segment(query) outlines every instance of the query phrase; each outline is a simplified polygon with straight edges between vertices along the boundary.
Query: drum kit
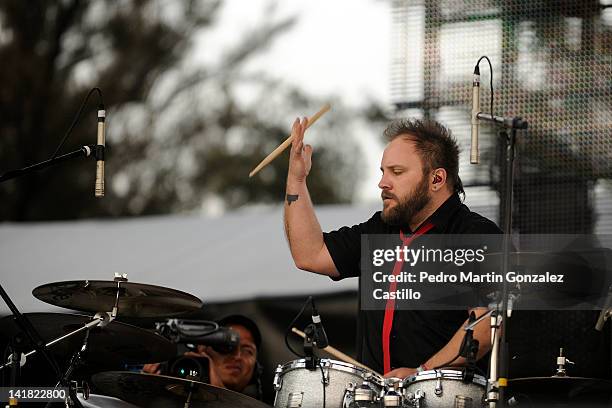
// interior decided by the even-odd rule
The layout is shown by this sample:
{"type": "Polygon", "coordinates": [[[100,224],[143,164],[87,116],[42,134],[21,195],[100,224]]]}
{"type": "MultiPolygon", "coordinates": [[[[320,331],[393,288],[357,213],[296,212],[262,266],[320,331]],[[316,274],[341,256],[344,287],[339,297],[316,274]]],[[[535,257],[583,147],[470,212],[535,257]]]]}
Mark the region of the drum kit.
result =
{"type": "MultiPolygon", "coordinates": [[[[118,321],[118,316],[136,319],[178,316],[201,309],[202,302],[194,296],[177,290],[146,284],[128,282],[126,275],[116,275],[112,281],[71,281],[46,284],[33,290],[34,296],[47,303],[89,314],[25,313],[27,320],[46,344],[35,344],[26,336],[17,316],[10,316],[0,319],[0,331],[10,340],[13,353],[0,369],[8,369],[17,374],[30,357],[42,351],[61,361],[70,361],[58,385],[67,386],[70,392],[64,400],[66,406],[131,408],[136,407],[167,407],[254,408],[269,406],[245,395],[189,378],[181,378],[130,371],[115,371],[113,367],[171,360],[177,353],[176,344],[160,334],[118,321]],[[88,382],[75,382],[75,368],[85,365],[96,368],[90,377],[96,393],[90,393],[88,382]]],[[[448,368],[423,371],[406,378],[386,378],[366,367],[342,361],[315,357],[315,366],[307,359],[299,359],[277,366],[273,382],[275,395],[274,408],[318,408],[401,407],[405,408],[486,407],[487,379],[477,374],[466,376],[462,369],[448,368]]],[[[561,351],[557,361],[557,372],[552,376],[513,379],[509,384],[509,402],[519,406],[522,396],[531,395],[535,401],[538,395],[557,395],[560,401],[575,401],[583,396],[604,395],[607,399],[612,393],[612,383],[605,380],[566,376],[565,365],[570,363],[561,351]]],[[[524,406],[577,406],[573,405],[535,405],[531,400],[524,406]]]]}
{"type": "MultiPolygon", "coordinates": [[[[396,378],[384,378],[378,374],[345,362],[328,359],[321,359],[319,368],[315,370],[307,370],[304,358],[278,366],[274,379],[276,395],[274,406],[278,408],[358,408],[362,407],[377,408],[390,407],[413,408],[471,408],[488,407],[487,396],[487,378],[477,374],[467,381],[463,370],[455,368],[449,368],[423,371],[404,379],[396,378]]],[[[510,380],[508,387],[508,401],[502,406],[517,406],[554,408],[567,407],[612,407],[612,382],[603,379],[572,377],[557,374],[550,377],[533,377],[510,380]]]]}

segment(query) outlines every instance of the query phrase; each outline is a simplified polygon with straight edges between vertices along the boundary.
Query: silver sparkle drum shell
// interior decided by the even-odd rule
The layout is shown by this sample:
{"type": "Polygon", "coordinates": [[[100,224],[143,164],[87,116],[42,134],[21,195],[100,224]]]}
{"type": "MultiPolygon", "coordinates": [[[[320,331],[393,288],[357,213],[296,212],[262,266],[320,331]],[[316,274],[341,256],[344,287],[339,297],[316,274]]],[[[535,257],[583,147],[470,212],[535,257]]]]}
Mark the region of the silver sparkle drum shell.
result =
{"type": "MultiPolygon", "coordinates": [[[[274,380],[276,394],[274,406],[278,408],[321,408],[323,404],[323,375],[319,367],[314,370],[306,369],[305,359],[298,359],[278,366],[274,380]]],[[[384,380],[377,375],[348,363],[329,359],[321,359],[320,362],[326,378],[325,393],[325,408],[343,408],[351,402],[351,392],[347,393],[347,389],[352,386],[360,386],[367,377],[367,381],[378,396],[384,384],[384,380]]]]}
{"type": "Polygon", "coordinates": [[[485,406],[484,401],[486,390],[486,379],[479,375],[475,375],[471,383],[465,384],[462,380],[462,374],[460,370],[443,369],[441,370],[430,370],[419,373],[405,379],[404,384],[404,396],[406,401],[411,401],[410,406],[417,406],[414,397],[422,394],[418,406],[421,408],[451,408],[455,407],[478,408],[485,406]]]}

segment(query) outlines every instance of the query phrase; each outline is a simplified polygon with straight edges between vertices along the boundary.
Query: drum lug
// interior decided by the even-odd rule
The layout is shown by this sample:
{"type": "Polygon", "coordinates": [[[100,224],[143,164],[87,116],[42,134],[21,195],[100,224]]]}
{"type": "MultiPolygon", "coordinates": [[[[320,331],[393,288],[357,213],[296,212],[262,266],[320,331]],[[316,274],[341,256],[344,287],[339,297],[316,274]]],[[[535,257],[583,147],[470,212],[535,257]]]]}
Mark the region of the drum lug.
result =
{"type": "Polygon", "coordinates": [[[406,398],[408,404],[413,407],[417,408],[421,408],[421,402],[425,397],[425,393],[422,389],[418,389],[413,393],[407,393],[406,398]]]}
{"type": "Polygon", "coordinates": [[[324,367],[323,370],[323,377],[321,380],[321,381],[325,386],[329,385],[329,367],[324,367]]]}
{"type": "Polygon", "coordinates": [[[443,392],[442,380],[441,376],[438,376],[437,379],[436,386],[434,391],[435,395],[439,397],[442,396],[443,392]]]}
{"type": "Polygon", "coordinates": [[[276,370],[273,382],[274,389],[277,393],[282,387],[282,376],[281,378],[282,370],[282,366],[279,365],[276,370]]]}

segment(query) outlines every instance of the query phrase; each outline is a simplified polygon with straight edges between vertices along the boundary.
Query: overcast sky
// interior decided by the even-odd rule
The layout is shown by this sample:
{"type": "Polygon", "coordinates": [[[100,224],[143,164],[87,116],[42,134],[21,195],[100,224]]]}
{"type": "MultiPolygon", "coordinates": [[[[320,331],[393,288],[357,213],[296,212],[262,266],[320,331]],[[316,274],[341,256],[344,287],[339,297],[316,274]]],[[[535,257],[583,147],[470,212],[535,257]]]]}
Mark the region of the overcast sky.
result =
{"type": "MultiPolygon", "coordinates": [[[[244,32],[268,19],[278,20],[284,17],[294,16],[298,20],[291,29],[281,35],[259,56],[250,63],[249,69],[267,72],[289,83],[296,83],[308,94],[321,98],[328,96],[340,96],[346,104],[356,107],[362,106],[368,99],[384,104],[389,104],[389,86],[391,25],[390,2],[382,0],[298,0],[280,1],[272,11],[269,7],[270,0],[226,0],[223,5],[217,23],[202,34],[203,46],[196,52],[195,61],[214,62],[227,46],[238,43],[244,32]]],[[[378,200],[379,194],[377,187],[382,146],[377,135],[362,134],[356,129],[355,136],[368,156],[364,165],[365,179],[356,194],[356,199],[362,201],[378,200]]],[[[287,118],[288,132],[293,118],[287,118]]]]}

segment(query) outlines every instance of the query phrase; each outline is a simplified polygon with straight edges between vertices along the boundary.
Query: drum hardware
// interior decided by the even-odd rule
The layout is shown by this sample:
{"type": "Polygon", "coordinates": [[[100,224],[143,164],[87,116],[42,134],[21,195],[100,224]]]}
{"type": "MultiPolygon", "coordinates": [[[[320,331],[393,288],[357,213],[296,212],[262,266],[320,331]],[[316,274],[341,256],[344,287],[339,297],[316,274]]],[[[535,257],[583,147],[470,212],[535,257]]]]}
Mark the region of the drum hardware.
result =
{"type": "Polygon", "coordinates": [[[387,378],[384,382],[385,387],[385,391],[382,397],[382,407],[401,407],[403,399],[402,396],[402,380],[398,378],[387,378]]]}
{"type": "Polygon", "coordinates": [[[84,381],[83,380],[79,386],[79,381],[73,381],[69,382],[71,387],[77,394],[82,394],[84,400],[88,400],[90,396],[90,388],[88,382],[84,381]]]}
{"type": "Polygon", "coordinates": [[[358,386],[350,382],[346,390],[349,397],[352,397],[352,401],[349,401],[348,407],[353,408],[372,407],[377,402],[378,398],[377,392],[370,385],[369,379],[364,376],[364,381],[358,386]]]}
{"type": "Polygon", "coordinates": [[[122,274],[115,272],[113,281],[116,282],[117,287],[115,299],[115,302],[112,309],[111,316],[115,319],[118,313],[119,301],[119,300],[121,289],[121,283],[126,282],[128,281],[127,276],[127,274],[122,274]]]}
{"type": "Polygon", "coordinates": [[[557,364],[557,369],[555,375],[555,376],[559,376],[564,377],[567,375],[565,365],[568,364],[575,365],[575,363],[571,361],[564,356],[563,355],[563,348],[560,348],[559,356],[558,356],[556,360],[557,364]]]}
{"type": "Polygon", "coordinates": [[[416,408],[421,408],[421,403],[424,398],[425,400],[425,393],[422,389],[417,389],[414,393],[410,392],[406,393],[406,401],[410,407],[411,406],[412,406],[416,408]]]}
{"type": "Polygon", "coordinates": [[[283,367],[282,365],[278,365],[275,371],[275,375],[273,380],[273,384],[274,390],[275,392],[279,391],[282,387],[282,378],[281,374],[283,371],[283,367]]]}
{"type": "MultiPolygon", "coordinates": [[[[4,319],[9,319],[32,344],[35,348],[34,352],[40,352],[45,358],[53,370],[58,380],[58,384],[67,385],[58,364],[54,357],[52,356],[39,333],[33,326],[28,318],[18,310],[17,306],[13,303],[8,294],[0,284],[0,295],[12,313],[12,316],[8,316],[4,319]]],[[[22,353],[23,344],[19,344],[17,348],[13,348],[11,355],[7,363],[0,367],[0,371],[9,365],[11,367],[10,380],[10,386],[16,386],[20,375],[21,367],[26,364],[27,360],[26,354],[22,353]]],[[[69,394],[66,400],[67,405],[70,399],[78,408],[82,407],[72,389],[68,388],[69,394]]],[[[18,403],[16,399],[10,398],[9,405],[17,405],[18,403]]],[[[13,346],[17,343],[16,336],[11,336],[13,346]]]]}
{"type": "MultiPolygon", "coordinates": [[[[92,321],[79,328],[75,330],[46,343],[43,347],[48,348],[58,343],[83,331],[88,330],[92,328],[98,326],[103,327],[107,324],[106,322],[103,326],[102,323],[105,320],[109,321],[110,317],[110,314],[97,314],[93,317],[92,321]]],[[[20,364],[22,367],[27,363],[27,358],[35,354],[39,351],[35,349],[21,355],[20,364]]],[[[1,366],[0,367],[0,371],[10,365],[12,365],[14,360],[12,355],[11,355],[8,362],[1,366]]],[[[86,349],[86,343],[82,346],[86,349]]],[[[80,350],[84,352],[84,349],[80,350]]]]}
{"type": "MultiPolygon", "coordinates": [[[[43,339],[55,339],[46,343],[50,353],[55,356],[64,359],[75,357],[74,349],[81,355],[87,354],[86,360],[100,365],[135,364],[156,361],[164,361],[176,356],[176,346],[163,337],[155,333],[111,319],[110,313],[99,313],[93,317],[82,315],[71,315],[56,313],[27,313],[26,315],[43,339]],[[141,345],[147,343],[147,348],[141,345]]],[[[7,336],[13,337],[18,335],[22,331],[9,316],[0,320],[0,331],[7,336]]],[[[36,349],[24,355],[28,358],[36,353],[36,349]]]]}
{"type": "MultiPolygon", "coordinates": [[[[443,390],[441,374],[440,372],[436,372],[437,379],[435,388],[434,392],[436,396],[441,397],[443,394],[443,390]]],[[[463,376],[462,374],[462,378],[463,380],[463,376]]]]}

